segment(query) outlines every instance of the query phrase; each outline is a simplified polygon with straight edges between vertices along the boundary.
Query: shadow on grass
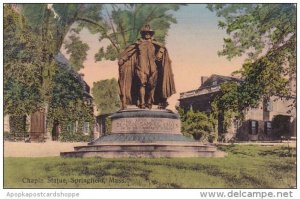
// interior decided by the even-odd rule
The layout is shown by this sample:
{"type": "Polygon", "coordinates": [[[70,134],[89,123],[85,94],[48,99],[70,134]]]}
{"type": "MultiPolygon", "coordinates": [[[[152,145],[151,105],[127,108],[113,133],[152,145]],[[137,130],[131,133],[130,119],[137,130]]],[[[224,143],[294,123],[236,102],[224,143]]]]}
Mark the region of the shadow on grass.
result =
{"type": "Polygon", "coordinates": [[[269,150],[267,150],[260,152],[259,153],[260,156],[269,156],[286,157],[295,157],[296,155],[296,150],[295,148],[281,147],[281,148],[269,150]]]}
{"type": "Polygon", "coordinates": [[[241,150],[241,146],[236,145],[232,144],[233,145],[229,145],[223,146],[225,145],[220,145],[216,148],[219,148],[217,149],[223,151],[227,153],[230,153],[234,155],[238,155],[253,156],[253,154],[251,153],[248,152],[250,151],[241,150]]]}
{"type": "Polygon", "coordinates": [[[218,147],[219,150],[224,151],[231,154],[241,156],[246,156],[259,157],[257,156],[263,157],[267,156],[286,157],[295,157],[296,155],[296,149],[294,148],[283,146],[267,146],[247,145],[239,145],[231,144],[233,145],[228,145],[224,146],[220,145],[218,147]]]}
{"type": "MultiPolygon", "coordinates": [[[[228,187],[241,188],[245,186],[245,183],[248,184],[252,185],[252,187],[257,188],[261,187],[268,188],[272,186],[267,182],[255,176],[251,176],[251,174],[247,173],[242,169],[241,167],[239,172],[235,171],[236,172],[231,172],[217,165],[213,165],[209,164],[208,165],[196,163],[192,165],[190,164],[186,164],[182,162],[178,163],[170,162],[166,162],[162,164],[159,164],[155,162],[142,161],[145,165],[154,166],[166,166],[171,169],[175,169],[179,170],[178,172],[186,170],[189,171],[197,172],[201,172],[207,175],[208,175],[221,178],[225,181],[228,186],[228,187]]],[[[223,187],[213,187],[216,188],[225,188],[223,187]]],[[[195,188],[200,188],[198,187],[192,187],[195,188]]]]}
{"type": "MultiPolygon", "coordinates": [[[[62,166],[61,171],[64,170],[61,174],[64,175],[83,175],[95,177],[95,178],[112,176],[116,178],[121,178],[130,181],[138,177],[142,178],[146,182],[148,182],[160,188],[182,188],[182,184],[174,182],[166,183],[156,180],[152,180],[150,177],[151,173],[155,171],[158,167],[166,167],[170,170],[178,172],[188,171],[198,173],[196,172],[200,172],[205,174],[223,179],[229,187],[243,187],[247,184],[249,184],[253,187],[262,187],[266,188],[271,187],[267,182],[261,179],[246,172],[242,168],[238,171],[232,172],[227,168],[223,168],[217,165],[206,164],[196,163],[185,163],[183,159],[176,160],[172,159],[164,158],[159,161],[154,161],[157,159],[134,159],[114,160],[112,163],[105,159],[102,159],[102,164],[104,165],[92,166],[95,162],[91,160],[88,164],[84,163],[85,167],[80,164],[75,167],[71,168],[65,168],[65,165],[60,165],[62,166]]],[[[200,188],[198,187],[189,187],[192,188],[200,188]]],[[[213,187],[216,188],[222,188],[220,187],[213,187]]]]}

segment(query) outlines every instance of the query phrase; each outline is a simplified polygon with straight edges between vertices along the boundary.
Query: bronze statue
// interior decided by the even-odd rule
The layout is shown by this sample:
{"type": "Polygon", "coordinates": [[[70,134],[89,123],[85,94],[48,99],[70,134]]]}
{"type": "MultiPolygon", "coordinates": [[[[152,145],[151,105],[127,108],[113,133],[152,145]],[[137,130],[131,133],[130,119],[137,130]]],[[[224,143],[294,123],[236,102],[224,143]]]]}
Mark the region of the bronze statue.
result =
{"type": "Polygon", "coordinates": [[[144,109],[147,108],[151,109],[153,104],[158,106],[160,108],[164,108],[168,105],[166,99],[176,92],[172,70],[171,63],[167,50],[164,45],[156,41],[153,37],[155,32],[151,30],[149,25],[146,25],[140,32],[141,38],[129,46],[121,53],[118,64],[119,66],[119,78],[120,96],[122,104],[122,109],[126,109],[126,105],[136,105],[140,108],[144,109]]]}

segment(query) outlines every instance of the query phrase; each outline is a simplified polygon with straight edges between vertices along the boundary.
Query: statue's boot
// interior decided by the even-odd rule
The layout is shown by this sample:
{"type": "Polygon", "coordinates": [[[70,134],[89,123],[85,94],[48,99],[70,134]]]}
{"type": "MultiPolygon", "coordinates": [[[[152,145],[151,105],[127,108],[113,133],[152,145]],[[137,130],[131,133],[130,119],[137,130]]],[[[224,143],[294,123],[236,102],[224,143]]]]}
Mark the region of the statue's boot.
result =
{"type": "Polygon", "coordinates": [[[152,109],[152,103],[147,103],[146,106],[148,109],[152,109]]]}
{"type": "Polygon", "coordinates": [[[127,107],[126,103],[124,102],[122,102],[121,109],[122,110],[126,109],[127,107]]]}

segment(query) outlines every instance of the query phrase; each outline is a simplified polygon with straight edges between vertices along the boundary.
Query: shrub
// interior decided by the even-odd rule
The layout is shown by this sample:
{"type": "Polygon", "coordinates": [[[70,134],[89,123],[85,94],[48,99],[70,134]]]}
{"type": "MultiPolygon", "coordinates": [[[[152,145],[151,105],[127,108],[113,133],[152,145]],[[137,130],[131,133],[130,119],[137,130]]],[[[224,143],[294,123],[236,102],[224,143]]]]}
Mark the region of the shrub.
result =
{"type": "Polygon", "coordinates": [[[180,118],[181,116],[182,127],[182,131],[183,135],[190,137],[192,137],[196,140],[207,141],[211,142],[215,141],[217,136],[214,130],[214,124],[210,117],[206,114],[202,112],[195,112],[192,110],[185,112],[183,110],[179,110],[180,118]]]}
{"type": "Polygon", "coordinates": [[[289,135],[290,133],[290,118],[289,116],[281,115],[275,115],[272,121],[272,131],[274,136],[278,138],[281,136],[285,135],[289,135]]]}

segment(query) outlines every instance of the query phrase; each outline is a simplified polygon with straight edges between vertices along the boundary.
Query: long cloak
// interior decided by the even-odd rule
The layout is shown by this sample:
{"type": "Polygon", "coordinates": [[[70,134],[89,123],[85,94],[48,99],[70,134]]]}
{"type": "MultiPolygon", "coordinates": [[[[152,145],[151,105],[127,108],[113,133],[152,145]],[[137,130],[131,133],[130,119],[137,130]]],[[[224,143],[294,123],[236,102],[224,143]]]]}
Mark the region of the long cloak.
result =
{"type": "MultiPolygon", "coordinates": [[[[125,49],[121,54],[120,58],[122,58],[124,62],[122,65],[119,65],[119,81],[120,95],[121,101],[127,105],[137,105],[138,95],[138,87],[137,78],[135,74],[135,70],[138,63],[138,41],[125,49]]],[[[158,77],[154,97],[154,102],[153,104],[157,105],[157,104],[165,102],[167,98],[171,96],[172,94],[176,93],[173,72],[172,73],[171,62],[167,49],[163,46],[164,50],[161,60],[156,60],[157,69],[158,71],[158,77]]],[[[162,46],[157,45],[157,41],[152,43],[155,45],[157,52],[162,46]]]]}

